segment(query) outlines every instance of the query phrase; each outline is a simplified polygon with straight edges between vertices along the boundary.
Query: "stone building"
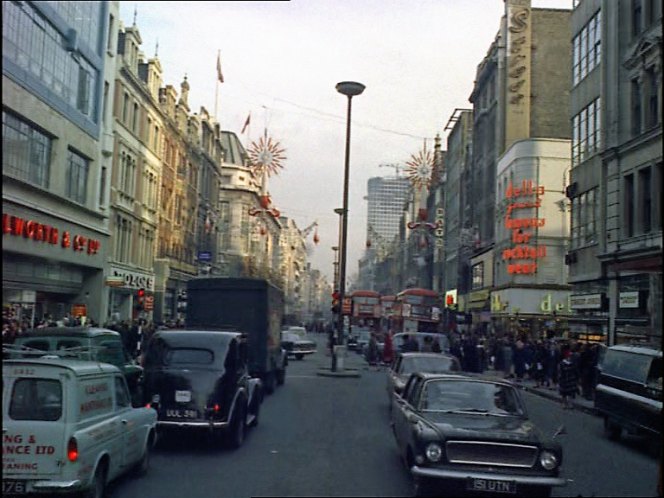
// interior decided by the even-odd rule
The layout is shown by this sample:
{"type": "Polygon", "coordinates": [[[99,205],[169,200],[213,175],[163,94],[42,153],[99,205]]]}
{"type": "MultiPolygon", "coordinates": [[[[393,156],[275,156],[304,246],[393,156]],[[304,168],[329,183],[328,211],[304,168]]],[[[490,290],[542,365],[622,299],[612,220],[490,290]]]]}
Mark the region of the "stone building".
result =
{"type": "Polygon", "coordinates": [[[155,287],[154,260],[158,226],[158,199],[161,176],[161,156],[159,148],[158,130],[163,128],[158,96],[161,79],[161,69],[156,58],[144,64],[141,49],[142,40],[137,25],[125,28],[120,23],[118,33],[116,71],[113,92],[113,133],[112,164],[110,180],[111,230],[111,247],[108,254],[107,275],[109,311],[104,320],[120,321],[152,316],[151,306],[144,314],[137,307],[137,291],[143,288],[151,303],[155,287]]]}
{"type": "MultiPolygon", "coordinates": [[[[571,41],[569,35],[570,10],[531,8],[529,0],[505,0],[505,15],[501,21],[499,31],[485,58],[478,66],[474,87],[469,100],[473,105],[472,163],[468,177],[470,184],[465,201],[469,214],[469,222],[466,228],[472,234],[474,251],[459,262],[462,266],[471,267],[467,257],[486,253],[495,243],[497,165],[501,157],[515,141],[534,138],[569,139],[571,134],[567,105],[571,83],[569,72],[560,71],[560,67],[571,67],[571,41]]],[[[487,324],[490,314],[489,287],[474,290],[469,294],[460,298],[473,303],[474,324],[487,324]]],[[[483,272],[492,272],[491,276],[484,275],[484,282],[492,282],[494,269],[492,265],[484,268],[483,272]]]]}
{"type": "Polygon", "coordinates": [[[583,0],[575,3],[572,17],[573,59],[572,69],[571,118],[573,126],[572,165],[567,193],[572,205],[572,231],[570,249],[567,258],[573,290],[571,305],[576,313],[571,325],[573,335],[582,339],[599,340],[611,344],[634,340],[661,340],[662,320],[662,224],[660,187],[662,180],[662,8],[660,2],[583,0]]]}
{"type": "Polygon", "coordinates": [[[104,87],[112,85],[105,68],[115,51],[114,32],[119,10],[118,2],[2,2],[3,42],[2,91],[3,143],[3,179],[2,200],[3,222],[3,314],[27,318],[30,323],[47,315],[57,321],[68,315],[86,316],[99,322],[107,315],[104,287],[104,267],[109,250],[108,159],[103,155],[104,116],[108,112],[110,96],[104,87]]]}

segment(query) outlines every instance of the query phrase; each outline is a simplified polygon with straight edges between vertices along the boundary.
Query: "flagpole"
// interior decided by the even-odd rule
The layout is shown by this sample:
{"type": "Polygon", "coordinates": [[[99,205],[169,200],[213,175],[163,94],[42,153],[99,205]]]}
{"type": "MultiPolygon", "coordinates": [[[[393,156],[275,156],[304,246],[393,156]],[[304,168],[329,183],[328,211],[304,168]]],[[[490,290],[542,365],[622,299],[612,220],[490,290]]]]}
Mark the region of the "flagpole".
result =
{"type": "Polygon", "coordinates": [[[219,122],[218,119],[218,98],[219,82],[218,78],[214,78],[216,79],[215,97],[214,116],[216,121],[219,122]]]}

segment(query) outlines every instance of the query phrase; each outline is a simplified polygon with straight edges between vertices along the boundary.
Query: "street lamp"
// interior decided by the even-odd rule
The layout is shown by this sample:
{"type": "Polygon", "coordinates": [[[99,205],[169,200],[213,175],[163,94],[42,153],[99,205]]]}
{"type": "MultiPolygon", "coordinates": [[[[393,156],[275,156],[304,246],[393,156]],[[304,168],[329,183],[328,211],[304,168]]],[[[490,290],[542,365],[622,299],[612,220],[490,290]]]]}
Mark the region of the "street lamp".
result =
{"type": "MultiPolygon", "coordinates": [[[[342,219],[342,225],[340,249],[339,291],[342,310],[345,296],[346,265],[347,253],[348,208],[349,161],[350,151],[351,111],[351,105],[352,97],[360,94],[365,90],[365,85],[357,82],[345,81],[337,84],[335,88],[339,93],[348,96],[346,136],[344,177],[342,219]]],[[[343,345],[343,314],[341,311],[338,318],[337,337],[337,344],[343,345]]]]}

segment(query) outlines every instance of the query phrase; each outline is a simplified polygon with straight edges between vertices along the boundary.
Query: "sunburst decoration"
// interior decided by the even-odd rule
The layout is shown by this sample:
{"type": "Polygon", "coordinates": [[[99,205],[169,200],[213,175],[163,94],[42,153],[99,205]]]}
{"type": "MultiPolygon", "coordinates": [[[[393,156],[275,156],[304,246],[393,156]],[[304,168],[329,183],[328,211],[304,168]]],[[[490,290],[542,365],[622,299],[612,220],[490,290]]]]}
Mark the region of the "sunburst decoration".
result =
{"type": "Polygon", "coordinates": [[[258,142],[252,142],[248,150],[249,159],[252,167],[256,175],[261,175],[265,170],[269,176],[278,174],[280,169],[283,169],[282,161],[286,160],[285,149],[281,147],[279,142],[266,136],[259,139],[258,142]]]}
{"type": "Polygon", "coordinates": [[[407,164],[406,172],[412,184],[420,191],[423,187],[429,187],[432,181],[433,163],[433,154],[424,148],[415,155],[411,155],[411,160],[405,163],[407,164]]]}

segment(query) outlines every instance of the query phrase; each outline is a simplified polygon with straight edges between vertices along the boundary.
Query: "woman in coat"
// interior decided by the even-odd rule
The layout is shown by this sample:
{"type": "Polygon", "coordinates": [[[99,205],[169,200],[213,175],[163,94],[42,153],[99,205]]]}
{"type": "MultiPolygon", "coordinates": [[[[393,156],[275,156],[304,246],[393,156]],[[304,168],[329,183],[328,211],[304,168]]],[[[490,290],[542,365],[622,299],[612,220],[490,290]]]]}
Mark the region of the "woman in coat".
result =
{"type": "Polygon", "coordinates": [[[578,380],[579,378],[577,368],[571,357],[571,352],[568,346],[563,351],[561,360],[558,369],[558,380],[559,392],[562,398],[563,409],[569,409],[573,408],[570,399],[574,399],[578,388],[578,380]]]}

